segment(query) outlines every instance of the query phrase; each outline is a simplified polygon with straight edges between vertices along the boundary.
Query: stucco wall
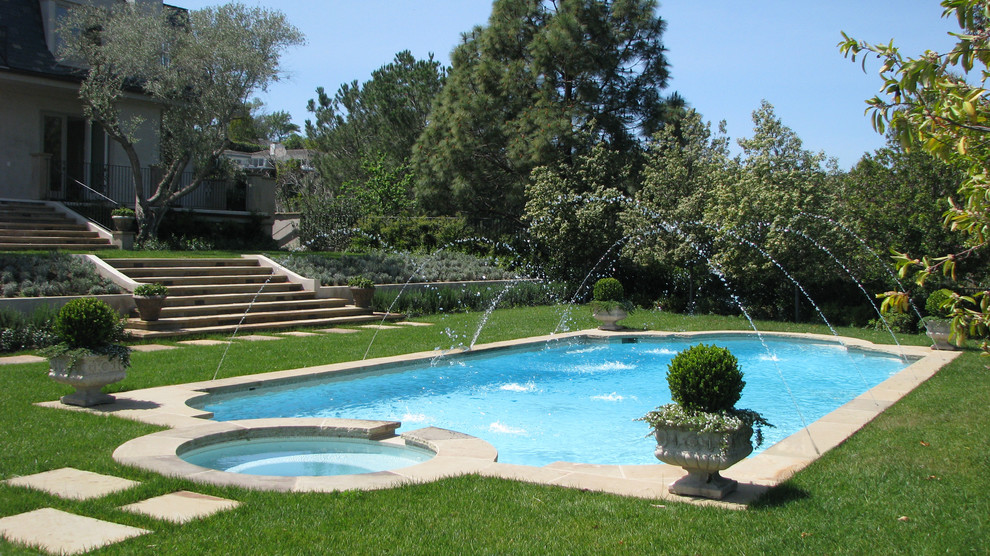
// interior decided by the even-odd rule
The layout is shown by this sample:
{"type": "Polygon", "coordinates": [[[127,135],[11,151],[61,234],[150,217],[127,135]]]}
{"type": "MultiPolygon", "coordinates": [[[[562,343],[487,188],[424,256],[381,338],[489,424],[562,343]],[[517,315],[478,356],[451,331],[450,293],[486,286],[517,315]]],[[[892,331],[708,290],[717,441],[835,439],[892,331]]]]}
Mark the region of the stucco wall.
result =
{"type": "MultiPolygon", "coordinates": [[[[43,115],[48,114],[83,117],[82,105],[78,98],[78,87],[74,84],[4,73],[0,72],[0,158],[0,198],[40,199],[44,193],[32,168],[32,155],[43,151],[43,115]]],[[[126,116],[138,114],[145,120],[137,134],[139,141],[135,144],[143,166],[150,166],[158,161],[158,148],[157,129],[160,112],[156,106],[137,100],[129,100],[124,103],[122,111],[126,116]]],[[[129,166],[128,160],[120,146],[111,140],[108,151],[108,164],[129,166]]]]}

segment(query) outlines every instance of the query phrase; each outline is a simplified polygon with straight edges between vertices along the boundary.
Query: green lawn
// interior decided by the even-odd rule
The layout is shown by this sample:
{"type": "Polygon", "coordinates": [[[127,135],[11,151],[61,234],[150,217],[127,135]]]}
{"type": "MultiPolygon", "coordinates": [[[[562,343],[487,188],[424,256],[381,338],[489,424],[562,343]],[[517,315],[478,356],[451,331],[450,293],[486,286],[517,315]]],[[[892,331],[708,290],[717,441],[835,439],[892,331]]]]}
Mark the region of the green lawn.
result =
{"type": "MultiPolygon", "coordinates": [[[[53,400],[69,390],[46,379],[47,364],[0,366],[0,479],[68,466],[142,481],[139,487],[93,501],[75,502],[20,488],[0,486],[0,517],[47,506],[156,531],[104,549],[100,554],[306,554],[343,553],[445,554],[626,553],[721,554],[747,553],[876,554],[986,552],[990,514],[990,428],[985,417],[990,398],[986,360],[971,349],[844,444],[768,494],[747,512],[637,499],[470,476],[385,491],[324,494],[277,494],[207,486],[166,478],[115,464],[110,453],[124,441],[160,429],[124,420],[35,407],[32,402],[53,400]],[[181,526],[120,511],[118,506],[181,489],[242,500],[240,508],[181,526]]],[[[372,332],[232,345],[218,374],[222,377],[362,358],[367,350],[370,358],[471,342],[482,316],[475,313],[429,317],[436,326],[380,331],[371,345],[372,332]]],[[[135,353],[129,377],[117,388],[129,389],[212,378],[224,347],[185,347],[165,352],[135,353]]],[[[562,321],[570,330],[594,326],[587,309],[536,308],[495,311],[478,339],[479,343],[548,333],[562,321]]],[[[695,317],[638,312],[626,324],[666,330],[744,329],[750,326],[741,318],[695,317]]],[[[817,326],[758,323],[760,330],[829,332],[817,326]]],[[[890,334],[843,328],[838,333],[889,344],[890,334]]],[[[0,540],[0,554],[34,554],[0,540]]],[[[926,344],[924,336],[899,337],[901,343],[926,344]]]]}

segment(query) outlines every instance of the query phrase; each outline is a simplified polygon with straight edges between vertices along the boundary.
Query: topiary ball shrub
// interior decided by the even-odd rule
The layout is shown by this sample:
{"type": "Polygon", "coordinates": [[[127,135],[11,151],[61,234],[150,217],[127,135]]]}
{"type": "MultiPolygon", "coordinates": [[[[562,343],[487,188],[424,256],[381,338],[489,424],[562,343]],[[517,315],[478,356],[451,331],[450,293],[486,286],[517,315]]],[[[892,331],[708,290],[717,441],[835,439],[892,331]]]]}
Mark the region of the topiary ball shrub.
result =
{"type": "Polygon", "coordinates": [[[732,410],[739,399],[745,383],[742,379],[743,375],[739,368],[737,358],[726,349],[712,345],[698,344],[679,353],[673,358],[668,367],[667,378],[673,400],[685,409],[713,413],[732,410]]]}
{"type": "Polygon", "coordinates": [[[617,279],[609,277],[600,279],[594,284],[593,291],[593,300],[598,301],[606,302],[609,301],[622,301],[625,297],[623,285],[617,279]]]}
{"type": "Polygon", "coordinates": [[[940,289],[931,293],[928,297],[925,304],[925,310],[927,315],[932,317],[945,318],[947,314],[947,310],[942,308],[942,304],[951,298],[951,294],[949,290],[944,289],[940,289]]]}
{"type": "Polygon", "coordinates": [[[68,347],[93,349],[103,347],[120,339],[123,327],[122,319],[113,308],[103,301],[93,297],[74,299],[62,307],[55,318],[54,331],[68,347]]]}

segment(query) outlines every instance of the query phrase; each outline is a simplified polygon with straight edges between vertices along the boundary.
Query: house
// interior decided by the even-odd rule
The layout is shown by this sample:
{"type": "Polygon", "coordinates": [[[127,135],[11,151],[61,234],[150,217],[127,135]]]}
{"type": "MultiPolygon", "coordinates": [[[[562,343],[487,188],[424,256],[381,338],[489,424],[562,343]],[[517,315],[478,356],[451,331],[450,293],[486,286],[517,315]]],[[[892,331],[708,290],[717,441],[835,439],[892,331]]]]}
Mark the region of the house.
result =
{"type": "MultiPolygon", "coordinates": [[[[54,55],[58,49],[55,22],[79,1],[65,0],[0,0],[0,198],[75,200],[98,197],[97,193],[117,197],[127,194],[125,189],[113,194],[108,191],[110,182],[125,180],[130,167],[122,149],[109,139],[101,127],[85,118],[78,92],[82,74],[81,69],[60,64],[54,55]]],[[[160,121],[160,109],[139,94],[133,94],[126,102],[124,110],[141,115],[145,121],[139,131],[137,147],[143,160],[153,165],[158,159],[158,140],[156,132],[160,121]]],[[[103,3],[118,1],[156,2],[162,4],[161,0],[97,0],[103,3]]],[[[132,193],[117,202],[134,199],[132,193]]]]}
{"type": "Polygon", "coordinates": [[[307,171],[315,170],[312,164],[312,152],[307,149],[288,149],[280,143],[271,143],[268,149],[252,152],[245,152],[230,150],[224,151],[224,156],[240,168],[248,172],[269,172],[275,170],[275,163],[296,160],[300,162],[302,170],[307,171]]]}

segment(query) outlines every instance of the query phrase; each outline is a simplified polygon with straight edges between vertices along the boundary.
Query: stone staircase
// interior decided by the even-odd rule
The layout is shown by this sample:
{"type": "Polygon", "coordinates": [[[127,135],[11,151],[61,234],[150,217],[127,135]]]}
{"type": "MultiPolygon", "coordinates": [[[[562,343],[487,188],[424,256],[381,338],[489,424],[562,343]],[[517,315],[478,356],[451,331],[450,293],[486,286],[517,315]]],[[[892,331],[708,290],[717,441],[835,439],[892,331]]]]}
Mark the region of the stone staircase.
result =
{"type": "Polygon", "coordinates": [[[385,315],[351,305],[346,298],[317,298],[315,292],[304,290],[301,284],[290,282],[286,276],[273,273],[271,268],[261,266],[257,260],[240,258],[190,258],[186,259],[105,259],[106,263],[134,281],[141,283],[162,283],[170,289],[158,321],[143,321],[138,318],[128,318],[126,329],[135,336],[144,338],[254,330],[326,326],[380,321],[384,318],[395,319],[398,315],[385,315]]]}
{"type": "Polygon", "coordinates": [[[40,202],[0,200],[0,250],[95,250],[116,248],[108,239],[100,237],[97,232],[89,230],[86,225],[79,224],[53,207],[40,202]]]}

